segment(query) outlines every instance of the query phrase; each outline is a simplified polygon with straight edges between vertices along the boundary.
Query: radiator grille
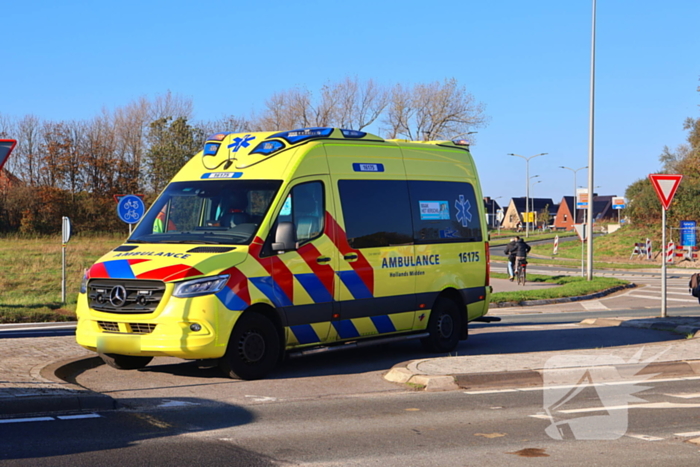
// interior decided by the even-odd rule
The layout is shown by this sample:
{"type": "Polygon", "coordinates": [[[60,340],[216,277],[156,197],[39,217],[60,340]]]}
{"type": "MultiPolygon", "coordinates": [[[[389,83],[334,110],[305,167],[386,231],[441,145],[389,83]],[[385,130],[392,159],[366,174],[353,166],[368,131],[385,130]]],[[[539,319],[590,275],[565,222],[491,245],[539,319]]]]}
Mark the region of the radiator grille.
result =
{"type": "Polygon", "coordinates": [[[162,298],[165,290],[165,284],[161,281],[118,279],[92,279],[88,284],[88,296],[89,306],[95,310],[109,313],[122,314],[151,313],[155,310],[162,298]]]}
{"type": "Polygon", "coordinates": [[[150,323],[129,323],[129,327],[131,328],[131,333],[146,334],[152,333],[156,326],[157,325],[150,323]]]}
{"type": "Polygon", "coordinates": [[[119,330],[118,323],[114,322],[98,321],[98,323],[102,330],[109,332],[119,332],[119,330]]]}
{"type": "MultiPolygon", "coordinates": [[[[155,328],[157,324],[149,323],[127,323],[127,327],[128,331],[125,333],[142,334],[148,334],[152,332],[155,328]]],[[[121,332],[119,328],[119,323],[115,322],[105,321],[98,321],[99,326],[103,331],[110,332],[121,332]]]]}

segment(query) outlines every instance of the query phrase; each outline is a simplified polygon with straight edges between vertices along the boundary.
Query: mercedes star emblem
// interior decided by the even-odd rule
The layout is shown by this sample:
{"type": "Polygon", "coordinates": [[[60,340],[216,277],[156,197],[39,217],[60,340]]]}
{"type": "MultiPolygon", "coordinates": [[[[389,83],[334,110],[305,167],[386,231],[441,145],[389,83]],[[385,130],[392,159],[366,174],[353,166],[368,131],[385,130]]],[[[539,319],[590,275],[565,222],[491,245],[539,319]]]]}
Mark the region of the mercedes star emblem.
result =
{"type": "Polygon", "coordinates": [[[120,285],[114,287],[110,293],[110,303],[115,307],[119,307],[123,306],[126,302],[127,293],[125,288],[120,285]]]}

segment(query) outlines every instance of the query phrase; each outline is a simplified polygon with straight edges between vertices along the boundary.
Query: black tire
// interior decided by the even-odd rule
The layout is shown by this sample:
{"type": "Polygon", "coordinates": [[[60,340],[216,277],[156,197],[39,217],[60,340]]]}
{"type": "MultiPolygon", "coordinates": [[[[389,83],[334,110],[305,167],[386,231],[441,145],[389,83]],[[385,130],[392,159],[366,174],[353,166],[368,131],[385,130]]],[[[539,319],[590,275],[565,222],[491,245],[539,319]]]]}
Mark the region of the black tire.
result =
{"type": "Polygon", "coordinates": [[[459,307],[452,299],[441,297],[436,300],[429,319],[427,329],[430,334],[428,337],[422,339],[421,342],[425,350],[429,352],[441,353],[450,352],[456,348],[459,342],[462,325],[462,314],[459,307]]]}
{"type": "Polygon", "coordinates": [[[249,311],[243,314],[238,320],[231,334],[226,353],[220,360],[220,367],[226,376],[236,379],[253,380],[264,378],[276,365],[280,356],[280,342],[279,335],[275,326],[267,317],[259,313],[249,311]]]}
{"type": "Polygon", "coordinates": [[[526,267],[523,263],[523,265],[520,265],[519,269],[518,278],[518,284],[524,286],[526,281],[526,267]]]}
{"type": "Polygon", "coordinates": [[[104,362],[110,367],[121,370],[132,370],[144,368],[152,361],[153,357],[139,356],[134,356],[115,354],[109,354],[99,353],[99,355],[104,362]]]}

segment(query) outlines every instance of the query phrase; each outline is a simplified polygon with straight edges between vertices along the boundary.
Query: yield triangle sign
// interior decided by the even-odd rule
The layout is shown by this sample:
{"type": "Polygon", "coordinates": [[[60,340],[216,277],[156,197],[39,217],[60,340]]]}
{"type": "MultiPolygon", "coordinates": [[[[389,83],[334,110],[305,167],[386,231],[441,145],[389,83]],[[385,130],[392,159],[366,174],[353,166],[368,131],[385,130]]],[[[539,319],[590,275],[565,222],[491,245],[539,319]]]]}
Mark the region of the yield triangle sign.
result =
{"type": "Polygon", "coordinates": [[[656,192],[663,206],[664,210],[668,210],[674,196],[683,176],[679,174],[650,174],[649,177],[656,192]]]}
{"type": "Polygon", "coordinates": [[[18,141],[11,139],[0,139],[0,170],[8,158],[18,141]]]}

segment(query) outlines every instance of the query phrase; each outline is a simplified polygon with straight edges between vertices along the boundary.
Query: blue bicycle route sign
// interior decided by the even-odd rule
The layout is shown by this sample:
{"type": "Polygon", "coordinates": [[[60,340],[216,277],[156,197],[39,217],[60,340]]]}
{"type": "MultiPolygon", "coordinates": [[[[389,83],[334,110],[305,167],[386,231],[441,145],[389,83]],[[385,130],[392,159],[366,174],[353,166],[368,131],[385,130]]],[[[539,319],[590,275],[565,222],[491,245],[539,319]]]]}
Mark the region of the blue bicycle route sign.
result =
{"type": "Polygon", "coordinates": [[[117,214],[122,221],[129,224],[135,224],[140,221],[145,211],[145,206],[141,198],[135,195],[126,195],[119,198],[117,208],[117,214]]]}

